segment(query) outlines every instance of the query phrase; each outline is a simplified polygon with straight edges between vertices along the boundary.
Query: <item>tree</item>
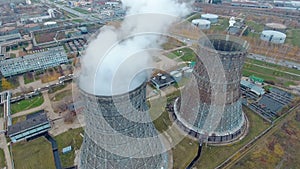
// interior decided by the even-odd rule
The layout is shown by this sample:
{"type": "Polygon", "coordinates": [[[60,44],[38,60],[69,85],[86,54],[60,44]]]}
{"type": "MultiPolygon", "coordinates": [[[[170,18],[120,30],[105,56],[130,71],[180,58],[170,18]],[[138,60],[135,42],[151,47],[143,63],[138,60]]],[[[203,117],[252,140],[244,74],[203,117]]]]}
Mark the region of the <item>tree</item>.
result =
{"type": "Polygon", "coordinates": [[[3,77],[1,80],[2,80],[2,89],[4,90],[8,90],[13,88],[12,84],[8,81],[7,80],[7,79],[3,77]]]}

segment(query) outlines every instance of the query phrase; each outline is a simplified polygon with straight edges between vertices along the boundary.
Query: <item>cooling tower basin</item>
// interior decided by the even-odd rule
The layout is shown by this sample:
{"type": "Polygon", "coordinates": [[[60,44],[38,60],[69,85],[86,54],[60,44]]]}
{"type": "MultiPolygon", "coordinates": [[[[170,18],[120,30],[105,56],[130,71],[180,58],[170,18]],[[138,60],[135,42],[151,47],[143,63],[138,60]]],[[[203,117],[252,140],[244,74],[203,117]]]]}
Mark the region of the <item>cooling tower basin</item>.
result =
{"type": "Polygon", "coordinates": [[[168,169],[168,157],[167,153],[159,153],[165,149],[151,120],[146,102],[146,81],[136,88],[126,93],[110,96],[106,96],[94,95],[81,90],[80,95],[83,105],[82,110],[85,116],[85,131],[84,140],[81,149],[79,164],[79,168],[84,169],[131,169],[135,168],[148,169],[168,169]]]}
{"type": "Polygon", "coordinates": [[[237,139],[243,132],[245,128],[245,117],[242,108],[240,84],[242,70],[244,62],[249,46],[247,42],[241,39],[227,35],[211,35],[206,38],[201,38],[197,47],[195,50],[198,56],[196,65],[193,71],[193,80],[196,86],[186,86],[183,90],[184,93],[189,93],[181,96],[174,104],[174,116],[175,120],[182,129],[195,137],[200,138],[210,143],[220,143],[229,142],[237,139]]]}

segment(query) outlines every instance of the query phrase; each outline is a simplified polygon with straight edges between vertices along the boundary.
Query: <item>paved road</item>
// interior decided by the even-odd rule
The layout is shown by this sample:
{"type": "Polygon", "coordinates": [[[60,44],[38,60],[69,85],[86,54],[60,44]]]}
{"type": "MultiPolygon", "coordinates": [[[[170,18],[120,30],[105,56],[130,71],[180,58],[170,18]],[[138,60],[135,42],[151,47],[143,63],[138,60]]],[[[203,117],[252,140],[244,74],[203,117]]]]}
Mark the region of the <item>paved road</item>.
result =
{"type": "Polygon", "coordinates": [[[254,64],[250,63],[253,65],[266,69],[278,71],[291,75],[300,77],[300,74],[297,74],[293,73],[280,70],[268,67],[256,64],[254,64]]]}
{"type": "Polygon", "coordinates": [[[266,62],[275,64],[286,67],[290,68],[294,68],[300,70],[300,64],[295,62],[283,60],[279,59],[279,60],[277,59],[265,56],[256,54],[252,54],[252,53],[247,56],[249,58],[258,60],[266,62]]]}

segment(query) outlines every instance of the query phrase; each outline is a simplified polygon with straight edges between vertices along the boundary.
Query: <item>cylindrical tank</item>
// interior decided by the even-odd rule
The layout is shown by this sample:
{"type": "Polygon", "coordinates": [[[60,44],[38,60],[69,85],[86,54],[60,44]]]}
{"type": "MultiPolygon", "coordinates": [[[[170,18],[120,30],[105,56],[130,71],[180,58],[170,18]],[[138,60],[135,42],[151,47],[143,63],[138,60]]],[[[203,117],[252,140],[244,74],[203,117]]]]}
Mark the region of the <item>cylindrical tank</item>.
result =
{"type": "Polygon", "coordinates": [[[194,19],[193,21],[192,19],[192,24],[196,26],[197,26],[202,30],[210,29],[211,22],[209,20],[201,19],[194,19]]]}
{"type": "Polygon", "coordinates": [[[201,38],[196,51],[198,55],[196,65],[193,70],[193,79],[195,79],[198,91],[190,91],[188,85],[185,89],[185,93],[191,93],[180,96],[182,97],[175,103],[175,113],[181,124],[181,126],[184,126],[184,130],[190,133],[196,133],[197,137],[204,135],[208,142],[227,142],[239,136],[244,127],[245,119],[242,109],[240,86],[241,75],[242,69],[249,45],[247,42],[239,38],[227,35],[209,35],[208,40],[205,38],[201,38]],[[216,57],[219,61],[220,66],[212,59],[216,57]],[[199,97],[190,98],[195,95],[195,92],[198,92],[199,97]],[[195,99],[198,99],[198,105],[194,105],[195,99]],[[208,66],[207,63],[211,63],[208,66]]]}
{"type": "Polygon", "coordinates": [[[286,32],[287,27],[285,25],[278,23],[267,23],[265,26],[264,30],[271,30],[278,31],[284,33],[286,32]]]}
{"type": "Polygon", "coordinates": [[[218,21],[218,17],[219,19],[218,15],[212,14],[202,14],[201,17],[201,19],[207,20],[211,22],[212,23],[217,23],[218,21]]]}
{"type": "Polygon", "coordinates": [[[284,43],[286,38],[286,34],[283,33],[278,31],[270,30],[264,30],[261,34],[260,38],[262,38],[260,39],[266,41],[271,42],[277,44],[282,44],[284,43]]]}
{"type": "Polygon", "coordinates": [[[85,116],[85,134],[80,156],[79,168],[84,169],[128,169],[139,168],[148,169],[167,168],[168,164],[167,153],[155,154],[154,152],[158,150],[163,150],[164,148],[163,144],[157,140],[152,142],[142,139],[145,138],[158,138],[158,134],[151,120],[148,122],[144,122],[138,118],[151,119],[149,114],[147,112],[148,108],[146,102],[146,83],[144,83],[127,93],[110,96],[102,96],[91,94],[81,90],[81,99],[84,104],[82,110],[85,116]],[[141,114],[141,111],[146,112],[141,114]]]}

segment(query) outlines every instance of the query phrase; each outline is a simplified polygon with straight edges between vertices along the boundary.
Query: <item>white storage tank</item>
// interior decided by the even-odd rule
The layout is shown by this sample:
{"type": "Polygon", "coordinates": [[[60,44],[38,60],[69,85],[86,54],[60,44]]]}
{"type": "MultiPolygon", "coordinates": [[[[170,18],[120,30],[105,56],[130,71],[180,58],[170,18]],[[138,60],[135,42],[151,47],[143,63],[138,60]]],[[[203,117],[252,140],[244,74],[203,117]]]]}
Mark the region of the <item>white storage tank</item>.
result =
{"type": "Polygon", "coordinates": [[[193,21],[192,19],[192,24],[198,27],[202,30],[210,29],[211,22],[209,20],[201,19],[194,19],[193,21]]]}
{"type": "Polygon", "coordinates": [[[261,40],[267,41],[278,44],[282,44],[284,43],[286,38],[286,34],[282,33],[282,32],[271,30],[264,30],[261,34],[260,39],[261,37],[261,40]]]}
{"type": "Polygon", "coordinates": [[[219,19],[218,15],[212,14],[202,14],[201,17],[201,19],[204,19],[210,21],[212,23],[217,23],[218,21],[218,17],[219,19]]]}
{"type": "Polygon", "coordinates": [[[285,25],[278,23],[267,23],[265,26],[264,30],[272,30],[281,32],[285,33],[287,28],[285,25]]]}

